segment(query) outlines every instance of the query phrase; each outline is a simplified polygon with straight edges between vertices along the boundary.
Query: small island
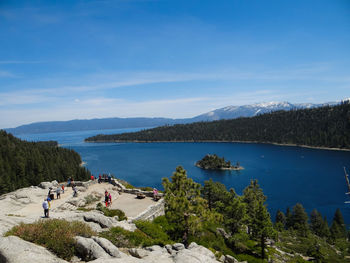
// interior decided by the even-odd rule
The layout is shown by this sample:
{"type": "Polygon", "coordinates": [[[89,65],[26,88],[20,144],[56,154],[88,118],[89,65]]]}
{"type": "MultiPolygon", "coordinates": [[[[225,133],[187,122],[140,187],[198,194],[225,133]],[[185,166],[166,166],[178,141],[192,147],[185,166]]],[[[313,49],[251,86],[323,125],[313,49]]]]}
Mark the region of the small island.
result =
{"type": "Polygon", "coordinates": [[[232,165],[230,160],[226,162],[224,157],[220,158],[215,154],[212,155],[208,154],[201,159],[202,160],[197,161],[195,165],[200,168],[208,170],[242,170],[244,169],[237,161],[236,165],[232,165]]]}

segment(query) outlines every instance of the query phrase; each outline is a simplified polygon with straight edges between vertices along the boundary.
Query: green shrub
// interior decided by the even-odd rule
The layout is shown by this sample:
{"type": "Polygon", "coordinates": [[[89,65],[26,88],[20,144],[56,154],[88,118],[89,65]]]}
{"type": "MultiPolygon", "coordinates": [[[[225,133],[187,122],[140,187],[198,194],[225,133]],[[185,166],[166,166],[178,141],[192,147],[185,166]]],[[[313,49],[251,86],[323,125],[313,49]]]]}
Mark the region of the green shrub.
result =
{"type": "Polygon", "coordinates": [[[100,200],[100,198],[96,196],[94,196],[90,194],[90,195],[84,197],[85,201],[86,201],[86,205],[87,205],[91,204],[100,200]]]}
{"type": "Polygon", "coordinates": [[[73,237],[78,236],[90,237],[95,234],[90,227],[86,224],[78,221],[70,222],[65,220],[55,219],[49,220],[40,220],[32,224],[25,224],[21,223],[20,225],[14,227],[4,235],[7,236],[14,235],[19,237],[27,241],[32,242],[45,247],[61,258],[68,260],[75,254],[76,248],[76,243],[73,237]]]}
{"type": "Polygon", "coordinates": [[[77,210],[85,212],[90,212],[88,211],[96,210],[92,208],[78,207],[77,210]]]}
{"type": "Polygon", "coordinates": [[[164,245],[169,244],[174,242],[172,241],[171,241],[167,233],[163,230],[162,226],[157,224],[153,222],[147,221],[138,221],[134,224],[136,224],[137,228],[146,234],[150,237],[157,243],[160,245],[164,245]]]}
{"type": "Polygon", "coordinates": [[[111,241],[115,246],[120,247],[124,247],[128,248],[142,246],[151,246],[157,244],[152,240],[153,239],[141,231],[137,229],[133,232],[125,230],[122,228],[118,227],[114,227],[107,231],[100,233],[100,236],[105,238],[111,241]]]}
{"type": "Polygon", "coordinates": [[[105,216],[112,217],[118,216],[118,221],[127,220],[127,218],[125,214],[122,210],[116,209],[109,209],[103,206],[102,203],[98,203],[96,207],[96,209],[102,212],[105,216]]]}
{"type": "Polygon", "coordinates": [[[245,254],[238,254],[234,256],[238,261],[246,261],[250,263],[266,263],[268,262],[265,258],[264,260],[260,258],[255,257],[251,255],[245,254]]]}
{"type": "Polygon", "coordinates": [[[299,236],[293,231],[286,230],[279,233],[279,242],[276,243],[277,247],[284,251],[291,253],[298,253],[315,258],[316,258],[316,261],[323,262],[330,262],[334,263],[339,262],[350,262],[350,260],[346,261],[345,257],[349,256],[349,252],[346,247],[345,244],[338,240],[339,243],[335,245],[331,245],[324,239],[317,236],[313,234],[309,234],[307,237],[303,237],[299,236]]]}

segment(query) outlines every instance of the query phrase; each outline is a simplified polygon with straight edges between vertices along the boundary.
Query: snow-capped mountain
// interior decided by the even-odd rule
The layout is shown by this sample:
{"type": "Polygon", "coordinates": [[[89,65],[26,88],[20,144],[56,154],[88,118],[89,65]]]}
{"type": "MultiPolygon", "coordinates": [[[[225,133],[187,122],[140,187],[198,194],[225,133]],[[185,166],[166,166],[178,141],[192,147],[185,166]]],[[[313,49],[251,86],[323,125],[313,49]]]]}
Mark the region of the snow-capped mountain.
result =
{"type": "Polygon", "coordinates": [[[229,106],[211,111],[207,113],[199,115],[193,118],[194,121],[210,121],[224,119],[232,119],[240,117],[250,117],[269,112],[281,110],[286,110],[286,111],[294,109],[311,108],[323,106],[328,105],[334,105],[340,102],[331,102],[327,103],[319,104],[306,103],[294,104],[287,102],[265,102],[263,103],[258,103],[249,105],[237,106],[229,106]]]}
{"type": "Polygon", "coordinates": [[[229,106],[196,116],[192,118],[182,119],[156,118],[109,118],[85,120],[80,120],[43,122],[39,122],[30,124],[22,125],[16,128],[5,129],[14,134],[38,133],[49,132],[56,132],[90,130],[117,129],[124,128],[134,128],[155,127],[164,125],[183,124],[201,121],[210,121],[224,119],[232,119],[240,117],[250,117],[269,112],[280,110],[286,110],[317,107],[329,105],[335,105],[346,101],[350,101],[350,97],[341,101],[318,104],[307,103],[295,104],[287,102],[269,102],[240,106],[229,106]]]}

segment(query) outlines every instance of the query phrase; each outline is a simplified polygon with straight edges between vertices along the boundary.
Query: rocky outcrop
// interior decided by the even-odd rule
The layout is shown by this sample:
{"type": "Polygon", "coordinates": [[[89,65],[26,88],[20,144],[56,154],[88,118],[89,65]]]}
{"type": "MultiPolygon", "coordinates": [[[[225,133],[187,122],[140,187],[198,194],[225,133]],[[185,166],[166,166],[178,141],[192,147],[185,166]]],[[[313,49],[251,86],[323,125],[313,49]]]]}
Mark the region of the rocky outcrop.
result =
{"type": "Polygon", "coordinates": [[[49,189],[51,187],[56,187],[58,186],[58,182],[55,180],[51,182],[41,182],[39,185],[40,188],[45,189],[49,189]]]}
{"type": "Polygon", "coordinates": [[[103,228],[111,228],[113,225],[113,219],[109,217],[104,216],[104,215],[97,212],[88,212],[84,214],[84,220],[88,222],[93,222],[98,224],[103,228]]]}
{"type": "Polygon", "coordinates": [[[94,236],[94,237],[91,238],[106,251],[110,256],[119,258],[121,257],[121,253],[117,247],[112,244],[114,243],[112,243],[108,240],[107,239],[94,236]]]}
{"type": "Polygon", "coordinates": [[[34,244],[23,240],[15,236],[11,236],[7,237],[0,237],[0,263],[16,263],[20,262],[33,263],[67,263],[67,261],[58,258],[50,252],[43,247],[34,244]]]}
{"type": "MultiPolygon", "coordinates": [[[[112,256],[111,255],[107,253],[103,247],[93,239],[92,238],[88,238],[77,236],[76,238],[77,246],[77,250],[82,259],[89,261],[94,259],[103,258],[109,258],[112,256]]],[[[108,243],[104,240],[99,242],[103,243],[108,243]]],[[[114,248],[117,250],[116,246],[114,248]]]]}

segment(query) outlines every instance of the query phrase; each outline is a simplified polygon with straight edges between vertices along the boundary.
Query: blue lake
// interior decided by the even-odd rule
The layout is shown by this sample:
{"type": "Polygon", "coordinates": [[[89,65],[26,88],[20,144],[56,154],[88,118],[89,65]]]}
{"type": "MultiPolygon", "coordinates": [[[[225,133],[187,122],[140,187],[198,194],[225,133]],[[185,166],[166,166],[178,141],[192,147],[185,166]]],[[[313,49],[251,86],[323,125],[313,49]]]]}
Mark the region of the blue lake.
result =
{"type": "Polygon", "coordinates": [[[109,134],[140,130],[138,129],[119,129],[114,130],[52,133],[41,134],[19,135],[20,138],[31,141],[46,140],[56,140],[64,147],[73,149],[80,154],[88,169],[96,176],[100,173],[110,173],[137,186],[148,186],[162,188],[161,183],[162,178],[171,176],[177,166],[182,165],[193,180],[200,183],[211,178],[224,184],[228,188],[234,188],[239,195],[252,179],[257,179],[265,194],[268,198],[267,202],[269,210],[273,219],[278,208],[284,212],[287,207],[292,207],[298,202],[302,203],[309,214],[314,207],[331,222],[336,208],[340,208],[347,224],[350,224],[350,204],[345,204],[350,198],[345,193],[347,189],[344,176],[343,166],[350,168],[350,152],[312,149],[264,144],[230,143],[83,143],[84,138],[101,133],[109,134]],[[208,153],[222,156],[234,163],[238,161],[245,169],[241,171],[207,171],[196,168],[193,164],[208,153]]]}

